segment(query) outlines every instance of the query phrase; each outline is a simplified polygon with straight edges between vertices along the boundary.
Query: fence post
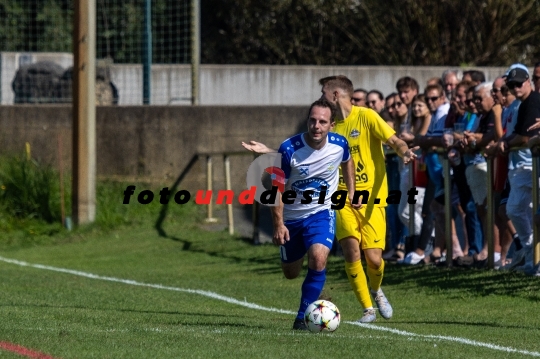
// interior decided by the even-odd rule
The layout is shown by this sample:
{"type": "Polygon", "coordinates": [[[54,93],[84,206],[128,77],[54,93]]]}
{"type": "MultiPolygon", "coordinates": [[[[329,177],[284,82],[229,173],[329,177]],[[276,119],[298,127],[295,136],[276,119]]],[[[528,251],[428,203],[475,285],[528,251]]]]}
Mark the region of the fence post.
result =
{"type": "Polygon", "coordinates": [[[444,192],[444,196],[445,204],[444,202],[445,218],[445,232],[446,254],[446,263],[447,267],[452,267],[453,263],[453,247],[452,234],[451,217],[452,213],[451,196],[452,186],[451,188],[450,168],[448,158],[448,154],[445,150],[443,157],[444,192]]]}
{"type": "MultiPolygon", "coordinates": [[[[409,221],[408,225],[409,235],[410,238],[416,238],[414,237],[415,225],[415,208],[416,204],[414,203],[410,203],[409,206],[409,221]]],[[[414,164],[412,160],[409,165],[409,188],[410,188],[414,187],[414,164]]]]}
{"type": "Polygon", "coordinates": [[[484,238],[485,241],[487,241],[488,249],[488,260],[487,264],[489,269],[494,269],[494,217],[493,184],[493,158],[486,158],[487,166],[487,197],[486,226],[486,232],[484,238]]]}
{"type": "MultiPolygon", "coordinates": [[[[212,191],[212,187],[213,177],[212,173],[213,171],[212,158],[211,154],[206,156],[207,174],[207,189],[208,191],[212,191]]],[[[207,215],[206,222],[217,222],[217,219],[213,217],[213,206],[212,197],[207,207],[207,215]]]]}
{"type": "MultiPolygon", "coordinates": [[[[230,159],[229,155],[224,155],[224,164],[225,174],[226,186],[226,190],[229,191],[231,190],[230,165],[230,159]]],[[[232,235],[234,234],[234,230],[233,207],[233,203],[229,203],[231,204],[227,204],[227,210],[228,226],[229,234],[232,235]]]]}

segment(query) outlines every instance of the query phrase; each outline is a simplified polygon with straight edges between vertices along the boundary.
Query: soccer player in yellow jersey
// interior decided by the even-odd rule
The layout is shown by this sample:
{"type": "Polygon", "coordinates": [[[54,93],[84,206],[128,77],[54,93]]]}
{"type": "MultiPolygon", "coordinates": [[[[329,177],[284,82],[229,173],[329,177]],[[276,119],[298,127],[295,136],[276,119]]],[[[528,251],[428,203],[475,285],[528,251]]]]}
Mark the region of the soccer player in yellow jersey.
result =
{"type": "MultiPolygon", "coordinates": [[[[406,143],[397,137],[394,131],[374,110],[353,106],[350,101],[353,91],[353,84],[346,76],[329,76],[318,81],[322,87],[322,96],[337,107],[336,123],[333,131],[347,138],[356,169],[356,190],[365,192],[369,196],[366,204],[359,210],[354,209],[349,203],[342,209],[337,211],[336,226],[336,236],[342,247],[345,260],[345,268],[355,295],[364,308],[364,312],[360,322],[373,322],[376,318],[369,292],[372,294],[382,316],[388,320],[392,315],[393,310],[381,289],[384,267],[382,252],[385,247],[386,229],[386,220],[385,209],[388,196],[385,162],[382,144],[386,143],[396,151],[403,159],[405,164],[415,158],[414,149],[409,149],[406,143]],[[360,261],[360,246],[364,252],[367,265],[367,275],[369,279],[369,291],[366,277],[360,261]]],[[[340,177],[340,185],[338,190],[343,188],[344,184],[340,177]]]]}
{"type": "MultiPolygon", "coordinates": [[[[383,142],[393,148],[406,164],[415,158],[415,148],[409,149],[406,143],[397,137],[394,131],[374,110],[353,106],[351,102],[353,91],[353,84],[346,76],[329,76],[318,81],[322,87],[322,97],[337,107],[336,123],[333,131],[347,138],[356,169],[356,190],[368,195],[367,202],[359,209],[354,209],[348,200],[343,209],[336,211],[336,236],[343,250],[346,272],[354,293],[365,310],[358,322],[367,323],[375,321],[376,315],[370,295],[370,291],[382,316],[387,319],[391,318],[393,310],[381,289],[384,267],[382,252],[385,247],[386,229],[386,221],[385,210],[388,193],[384,153],[382,147],[383,142]],[[367,267],[367,277],[369,277],[369,289],[366,275],[360,261],[360,248],[364,251],[367,267]]],[[[247,149],[259,153],[276,152],[260,143],[252,141],[242,145],[247,149]]],[[[338,190],[346,188],[340,174],[340,182],[338,190]]],[[[361,196],[364,203],[366,196],[361,196]]]]}

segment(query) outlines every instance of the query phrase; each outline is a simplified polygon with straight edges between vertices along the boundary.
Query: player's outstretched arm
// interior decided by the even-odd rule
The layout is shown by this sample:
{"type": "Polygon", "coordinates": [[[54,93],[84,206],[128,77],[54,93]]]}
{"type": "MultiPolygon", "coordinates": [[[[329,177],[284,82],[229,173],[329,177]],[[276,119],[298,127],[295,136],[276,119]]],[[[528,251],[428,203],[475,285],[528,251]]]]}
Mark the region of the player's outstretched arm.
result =
{"type": "Polygon", "coordinates": [[[413,160],[417,157],[414,151],[418,150],[419,146],[414,147],[409,149],[406,143],[395,135],[393,135],[387,140],[386,144],[393,148],[396,153],[403,159],[405,165],[409,163],[409,162],[413,160]]]}
{"type": "Polygon", "coordinates": [[[242,146],[248,150],[259,154],[272,153],[274,153],[278,151],[268,147],[262,143],[254,141],[249,141],[249,143],[242,142],[242,146]]]}
{"type": "Polygon", "coordinates": [[[353,208],[360,209],[363,205],[360,203],[353,203],[354,194],[356,186],[355,185],[355,172],[354,161],[351,156],[348,161],[344,163],[341,163],[341,167],[343,175],[344,180],[346,185],[350,202],[353,208]]]}
{"type": "Polygon", "coordinates": [[[286,241],[290,241],[289,233],[287,228],[284,224],[283,217],[283,203],[281,200],[281,195],[279,192],[277,198],[279,205],[271,207],[272,218],[273,222],[273,231],[274,229],[273,238],[273,243],[277,245],[284,245],[286,241]]]}

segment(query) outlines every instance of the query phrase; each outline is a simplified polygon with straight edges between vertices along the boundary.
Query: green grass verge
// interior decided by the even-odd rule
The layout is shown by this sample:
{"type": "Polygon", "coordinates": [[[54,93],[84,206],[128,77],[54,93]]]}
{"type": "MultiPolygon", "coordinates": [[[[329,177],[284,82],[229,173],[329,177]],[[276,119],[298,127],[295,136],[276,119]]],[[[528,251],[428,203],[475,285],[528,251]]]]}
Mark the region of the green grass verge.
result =
{"type": "MultiPolygon", "coordinates": [[[[398,358],[420,357],[431,358],[520,358],[529,356],[522,353],[513,353],[439,339],[404,335],[355,326],[343,322],[335,333],[327,335],[293,332],[291,328],[294,316],[251,309],[198,295],[85,278],[74,275],[0,262],[0,341],[8,341],[62,358],[315,358],[327,357],[398,358]]],[[[0,251],[1,256],[39,264],[89,272],[94,274],[182,288],[207,290],[240,300],[264,306],[296,311],[302,279],[286,280],[281,273],[278,251],[273,245],[253,246],[249,243],[221,232],[207,232],[199,228],[202,208],[191,206],[170,206],[160,231],[154,225],[165,212],[160,204],[137,208],[134,202],[125,208],[125,225],[106,229],[94,227],[90,229],[56,235],[45,245],[6,244],[7,233],[1,235],[4,245],[0,251]]],[[[381,319],[374,325],[425,335],[438,335],[455,337],[540,353],[538,330],[540,326],[540,280],[515,273],[472,270],[449,270],[426,267],[401,267],[388,264],[383,287],[394,308],[394,317],[388,321],[381,319]]],[[[328,279],[324,291],[341,310],[343,321],[353,321],[361,317],[361,310],[348,284],[341,258],[331,257],[328,266],[328,279]]],[[[115,191],[110,200],[122,199],[115,191]]]]}

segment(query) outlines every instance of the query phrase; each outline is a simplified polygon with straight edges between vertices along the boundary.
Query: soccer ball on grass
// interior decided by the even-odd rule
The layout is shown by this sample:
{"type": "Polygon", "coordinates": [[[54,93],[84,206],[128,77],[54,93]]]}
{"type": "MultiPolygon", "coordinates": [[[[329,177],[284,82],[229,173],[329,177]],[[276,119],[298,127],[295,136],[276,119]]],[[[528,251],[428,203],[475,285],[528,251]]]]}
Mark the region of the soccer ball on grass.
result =
{"type": "Polygon", "coordinates": [[[304,319],[306,325],[311,332],[319,333],[320,332],[333,332],[339,327],[340,321],[340,313],[337,307],[332,302],[325,300],[317,300],[309,305],[306,310],[304,319]]]}

